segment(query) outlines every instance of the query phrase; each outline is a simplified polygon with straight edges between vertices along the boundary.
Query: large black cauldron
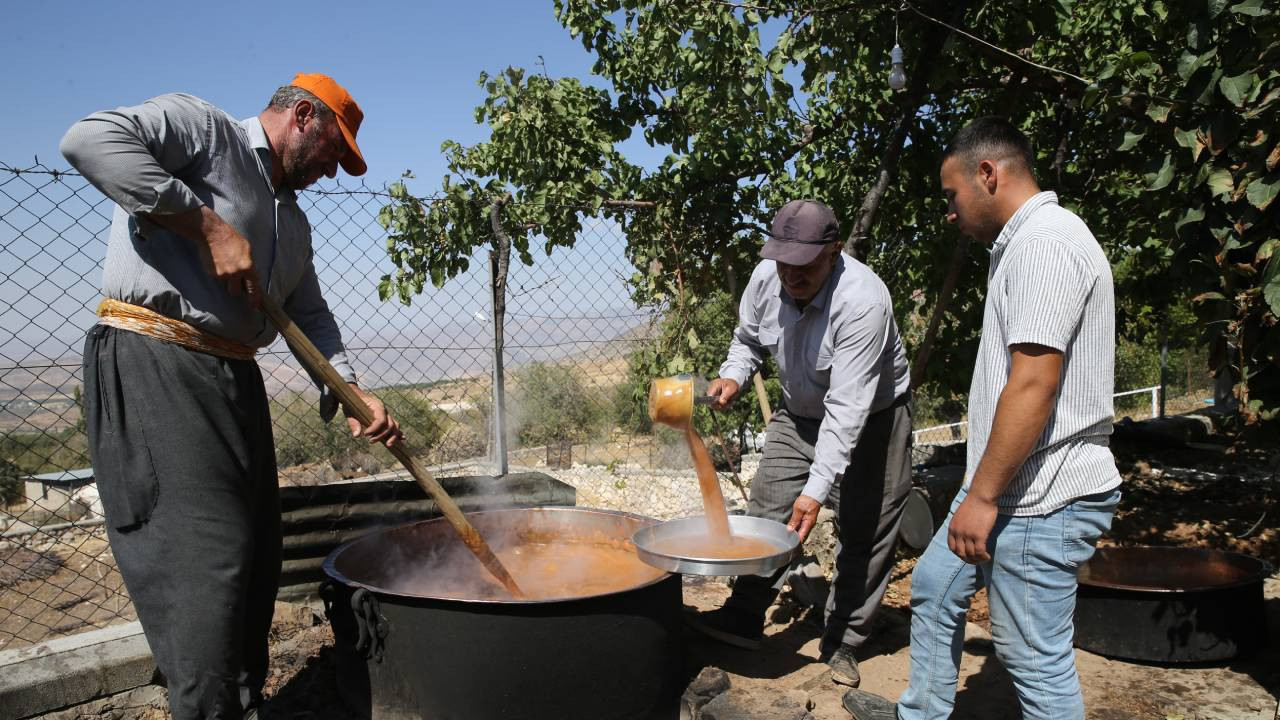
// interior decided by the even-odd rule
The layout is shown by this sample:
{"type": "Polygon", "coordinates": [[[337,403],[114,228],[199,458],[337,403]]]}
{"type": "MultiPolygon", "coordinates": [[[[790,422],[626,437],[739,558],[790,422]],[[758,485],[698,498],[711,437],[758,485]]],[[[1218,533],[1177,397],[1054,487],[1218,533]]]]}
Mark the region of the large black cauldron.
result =
{"type": "MultiPolygon", "coordinates": [[[[681,578],[654,570],[628,589],[593,596],[537,601],[459,599],[407,593],[397,574],[412,571],[415,556],[428,568],[438,563],[440,548],[462,547],[450,525],[440,518],[369,534],[331,552],[323,567],[331,580],[322,589],[337,645],[339,691],[352,714],[377,720],[470,720],[532,718],[563,720],[575,718],[677,718],[682,675],[681,578]]],[[[579,508],[541,508],[477,512],[467,517],[496,550],[526,534],[560,534],[569,539],[607,537],[624,544],[634,530],[653,521],[636,515],[579,508]]],[[[485,573],[472,557],[473,573],[485,573]]]]}

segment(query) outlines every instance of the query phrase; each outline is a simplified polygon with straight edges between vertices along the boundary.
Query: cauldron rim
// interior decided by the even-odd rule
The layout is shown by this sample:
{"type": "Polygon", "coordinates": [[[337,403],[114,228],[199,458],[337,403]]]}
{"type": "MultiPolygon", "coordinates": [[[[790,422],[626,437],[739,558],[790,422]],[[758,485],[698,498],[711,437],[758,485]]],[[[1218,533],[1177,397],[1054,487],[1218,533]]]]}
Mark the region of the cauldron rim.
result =
{"type": "MultiPolygon", "coordinates": [[[[653,579],[608,592],[564,597],[529,599],[503,598],[463,598],[398,592],[376,585],[351,579],[336,568],[337,558],[346,550],[356,544],[376,536],[421,525],[444,523],[448,521],[443,516],[385,528],[380,528],[342,544],[330,552],[323,564],[323,570],[330,578],[352,588],[362,588],[379,595],[411,601],[428,601],[486,606],[501,605],[542,605],[590,600],[628,593],[657,584],[670,577],[671,573],[654,568],[657,574],[653,579]]],[[[640,527],[657,523],[656,519],[634,513],[614,510],[584,507],[539,506],[522,508],[505,508],[463,513],[469,518],[478,516],[538,512],[608,515],[639,521],[640,527]]],[[[630,542],[630,535],[620,539],[630,542]]]]}
{"type": "Polygon", "coordinates": [[[1077,578],[1079,586],[1100,589],[1126,591],[1157,595],[1199,593],[1231,589],[1259,583],[1271,575],[1273,571],[1272,564],[1263,559],[1244,553],[1211,549],[1173,546],[1111,546],[1099,548],[1080,570],[1077,578]],[[1181,556],[1185,558],[1196,557],[1202,560],[1213,559],[1230,563],[1238,568],[1242,565],[1250,566],[1239,579],[1228,582],[1173,586],[1142,585],[1112,582],[1093,578],[1090,569],[1091,565],[1108,557],[1125,556],[1136,556],[1140,558],[1145,555],[1149,561],[1159,556],[1181,556]]]}

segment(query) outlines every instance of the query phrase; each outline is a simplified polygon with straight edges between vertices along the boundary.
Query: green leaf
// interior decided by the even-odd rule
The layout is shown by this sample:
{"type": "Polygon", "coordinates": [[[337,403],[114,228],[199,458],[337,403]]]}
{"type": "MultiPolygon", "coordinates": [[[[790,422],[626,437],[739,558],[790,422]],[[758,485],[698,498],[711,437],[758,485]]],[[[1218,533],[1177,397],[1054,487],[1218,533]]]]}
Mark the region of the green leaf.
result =
{"type": "Polygon", "coordinates": [[[1227,7],[1229,0],[1208,0],[1207,5],[1208,11],[1210,18],[1215,18],[1227,7]]]}
{"type": "Polygon", "coordinates": [[[1126,151],[1132,148],[1144,137],[1145,133],[1135,133],[1126,131],[1122,142],[1117,149],[1120,151],[1126,151]]]}
{"type": "Polygon", "coordinates": [[[1231,7],[1230,11],[1234,13],[1256,17],[1269,14],[1269,11],[1263,7],[1263,0],[1245,0],[1245,1],[1231,7]]]}
{"type": "Polygon", "coordinates": [[[1175,224],[1175,232],[1179,232],[1184,225],[1197,223],[1203,220],[1206,215],[1205,211],[1201,208],[1196,207],[1192,207],[1185,210],[1179,219],[1175,224]]]}
{"type": "Polygon", "coordinates": [[[1178,145],[1190,149],[1192,154],[1192,162],[1197,161],[1201,152],[1205,148],[1205,143],[1198,130],[1194,129],[1188,130],[1175,129],[1173,134],[1178,145]]]}
{"type": "Polygon", "coordinates": [[[1164,123],[1168,118],[1171,108],[1167,105],[1151,104],[1147,110],[1147,115],[1156,122],[1160,123],[1164,123]]]}
{"type": "Polygon", "coordinates": [[[1241,107],[1248,96],[1251,89],[1257,81],[1257,76],[1250,72],[1246,72],[1236,76],[1224,77],[1220,80],[1218,85],[1224,96],[1236,107],[1241,107]]]}
{"type": "Polygon", "coordinates": [[[1273,314],[1280,316],[1280,255],[1273,255],[1268,263],[1262,279],[1263,295],[1273,314]]]}
{"type": "Polygon", "coordinates": [[[1217,168],[1207,178],[1206,183],[1214,196],[1229,195],[1235,186],[1231,172],[1223,168],[1217,168]]]}
{"type": "Polygon", "coordinates": [[[1246,195],[1249,203],[1258,209],[1265,211],[1280,192],[1280,176],[1268,183],[1261,180],[1256,180],[1248,185],[1246,195]]]}
{"type": "Polygon", "coordinates": [[[1272,257],[1277,249],[1280,249],[1280,238],[1271,238],[1264,242],[1256,253],[1254,262],[1257,264],[1263,263],[1272,257]]]}
{"type": "Polygon", "coordinates": [[[1177,66],[1178,75],[1185,81],[1189,80],[1192,75],[1217,53],[1217,48],[1212,48],[1206,52],[1198,55],[1184,50],[1180,55],[1177,66]]]}
{"type": "Polygon", "coordinates": [[[1151,191],[1160,190],[1167,186],[1172,180],[1174,176],[1174,166],[1172,160],[1171,154],[1166,154],[1164,158],[1163,165],[1154,173],[1147,174],[1146,178],[1148,185],[1147,190],[1151,191]]]}

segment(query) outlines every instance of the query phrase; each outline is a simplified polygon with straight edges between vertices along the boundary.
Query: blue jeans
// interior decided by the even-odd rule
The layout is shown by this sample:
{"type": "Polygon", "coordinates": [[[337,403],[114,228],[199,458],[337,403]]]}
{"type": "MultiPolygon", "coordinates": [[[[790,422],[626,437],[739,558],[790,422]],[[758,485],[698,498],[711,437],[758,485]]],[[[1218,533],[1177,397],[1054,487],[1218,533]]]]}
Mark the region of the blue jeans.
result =
{"type": "Polygon", "coordinates": [[[912,574],[910,669],[910,685],[898,701],[898,716],[903,720],[948,718],[954,705],[965,627],[965,614],[975,592],[985,585],[989,591],[991,630],[996,654],[1011,674],[1025,720],[1056,719],[1083,720],[1084,709],[1072,646],[1077,569],[1093,555],[1097,539],[1109,528],[1121,493],[1116,489],[1084,497],[1048,515],[1021,517],[999,514],[987,545],[992,560],[982,565],[966,564],[950,550],[946,539],[951,517],[967,493],[963,489],[954,501],[947,519],[934,537],[912,574]]]}

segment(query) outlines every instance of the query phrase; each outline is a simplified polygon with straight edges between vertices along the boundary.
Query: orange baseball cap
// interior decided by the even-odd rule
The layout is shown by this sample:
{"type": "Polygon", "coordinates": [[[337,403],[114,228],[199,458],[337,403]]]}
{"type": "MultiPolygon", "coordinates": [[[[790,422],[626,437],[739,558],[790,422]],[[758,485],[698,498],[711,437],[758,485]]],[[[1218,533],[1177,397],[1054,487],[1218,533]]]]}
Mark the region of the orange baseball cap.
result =
{"type": "Polygon", "coordinates": [[[319,99],[335,113],[340,128],[348,147],[348,152],[342,157],[340,164],[350,176],[362,176],[368,168],[356,141],[356,135],[363,119],[363,113],[349,93],[329,76],[318,73],[298,73],[290,84],[308,91],[319,99]]]}

